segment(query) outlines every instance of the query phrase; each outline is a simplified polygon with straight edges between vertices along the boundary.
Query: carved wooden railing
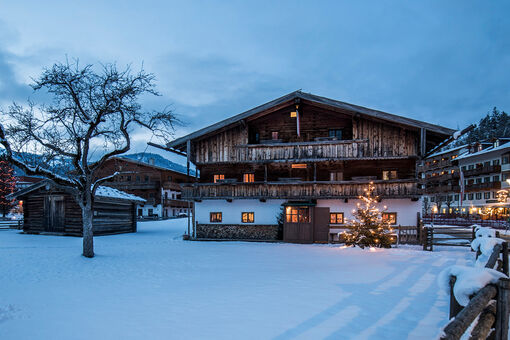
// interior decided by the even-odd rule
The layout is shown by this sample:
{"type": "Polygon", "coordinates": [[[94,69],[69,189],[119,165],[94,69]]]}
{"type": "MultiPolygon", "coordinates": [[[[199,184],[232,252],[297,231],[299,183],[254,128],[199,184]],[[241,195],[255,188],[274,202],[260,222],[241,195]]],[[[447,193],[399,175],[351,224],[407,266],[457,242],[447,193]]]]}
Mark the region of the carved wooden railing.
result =
{"type": "Polygon", "coordinates": [[[332,160],[345,159],[376,158],[405,158],[416,155],[410,153],[405,149],[400,150],[392,148],[386,148],[379,146],[372,146],[368,139],[359,139],[357,140],[336,140],[301,142],[251,144],[237,145],[232,148],[213,149],[199,152],[199,156],[195,159],[196,164],[223,162],[227,163],[246,162],[296,161],[332,160]]]}
{"type": "MultiPolygon", "coordinates": [[[[341,198],[356,198],[363,194],[369,182],[353,181],[327,182],[279,182],[231,183],[199,183],[182,185],[182,199],[220,199],[243,198],[265,199],[278,198],[282,199],[341,198]]],[[[416,180],[401,179],[403,180],[377,181],[373,181],[375,188],[374,194],[384,198],[417,198],[422,193],[416,180]]]]}

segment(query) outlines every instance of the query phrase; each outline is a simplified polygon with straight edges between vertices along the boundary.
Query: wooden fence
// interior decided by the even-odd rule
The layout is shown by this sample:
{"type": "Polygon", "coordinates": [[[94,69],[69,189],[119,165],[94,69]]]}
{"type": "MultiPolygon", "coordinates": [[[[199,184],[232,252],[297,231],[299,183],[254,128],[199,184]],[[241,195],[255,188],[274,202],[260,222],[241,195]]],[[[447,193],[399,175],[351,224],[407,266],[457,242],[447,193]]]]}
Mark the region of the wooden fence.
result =
{"type": "Polygon", "coordinates": [[[474,227],[466,227],[462,226],[454,227],[447,227],[443,226],[439,227],[433,226],[424,226],[422,234],[423,234],[422,238],[423,250],[433,251],[433,246],[470,246],[475,236],[474,227]]]}
{"type": "Polygon", "coordinates": [[[19,230],[23,228],[23,220],[0,220],[0,229],[17,229],[19,230]]]}
{"type": "Polygon", "coordinates": [[[475,224],[479,225],[483,227],[489,227],[497,229],[507,229],[509,225],[506,220],[485,220],[478,218],[469,217],[465,217],[450,215],[444,215],[443,214],[434,216],[430,215],[425,215],[422,219],[424,224],[446,225],[459,226],[471,226],[475,224]]]}
{"type": "MultiPolygon", "coordinates": [[[[502,278],[495,284],[490,284],[482,288],[473,296],[465,307],[460,306],[453,293],[453,289],[456,281],[456,277],[451,277],[450,282],[450,319],[452,319],[444,329],[440,339],[451,340],[456,339],[460,339],[476,318],[478,318],[476,325],[471,329],[470,339],[485,339],[508,340],[508,333],[510,308],[509,304],[510,292],[510,279],[506,278],[502,278]]],[[[504,242],[495,246],[485,268],[494,268],[497,264],[497,270],[504,273],[508,276],[509,272],[508,255],[508,243],[504,242]]],[[[479,255],[479,249],[476,254],[479,255]]]]}

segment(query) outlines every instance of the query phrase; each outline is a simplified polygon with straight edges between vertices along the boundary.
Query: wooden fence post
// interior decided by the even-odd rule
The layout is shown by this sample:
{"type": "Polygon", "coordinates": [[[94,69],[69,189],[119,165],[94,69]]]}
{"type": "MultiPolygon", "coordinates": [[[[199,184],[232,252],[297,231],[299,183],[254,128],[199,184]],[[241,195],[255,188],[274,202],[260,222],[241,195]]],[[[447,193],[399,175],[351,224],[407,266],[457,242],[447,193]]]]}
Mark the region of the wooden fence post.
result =
{"type": "Polygon", "coordinates": [[[456,277],[451,275],[449,283],[450,287],[450,306],[449,311],[450,311],[449,315],[449,319],[451,319],[457,316],[458,314],[463,308],[458,302],[455,297],[453,289],[456,281],[456,277]]]}
{"type": "Polygon", "coordinates": [[[509,267],[508,248],[508,242],[503,242],[502,245],[502,270],[504,274],[509,275],[509,267]]]}
{"type": "Polygon", "coordinates": [[[510,279],[506,278],[503,278],[499,280],[497,285],[498,289],[496,311],[496,318],[495,329],[496,333],[495,340],[508,340],[509,315],[510,311],[509,305],[510,287],[510,279]]]}

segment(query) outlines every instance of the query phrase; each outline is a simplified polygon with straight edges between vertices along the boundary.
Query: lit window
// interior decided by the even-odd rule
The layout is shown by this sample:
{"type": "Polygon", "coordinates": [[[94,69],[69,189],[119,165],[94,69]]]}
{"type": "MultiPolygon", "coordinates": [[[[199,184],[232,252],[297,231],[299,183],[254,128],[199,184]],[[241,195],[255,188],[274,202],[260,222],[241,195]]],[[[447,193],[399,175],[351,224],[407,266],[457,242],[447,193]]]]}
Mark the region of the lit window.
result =
{"type": "Polygon", "coordinates": [[[290,113],[290,117],[292,118],[296,118],[297,116],[297,112],[295,111],[291,112],[290,113]]]}
{"type": "Polygon", "coordinates": [[[388,180],[397,179],[397,171],[395,170],[387,170],[383,171],[382,179],[384,180],[388,180]]]}
{"type": "Polygon", "coordinates": [[[307,207],[294,207],[288,206],[286,209],[286,222],[291,223],[309,223],[310,221],[309,212],[309,208],[307,207]]]}
{"type": "Polygon", "coordinates": [[[222,222],[222,213],[220,212],[211,212],[210,215],[210,222],[222,222]]]}
{"type": "Polygon", "coordinates": [[[330,224],[343,224],[344,222],[344,214],[342,213],[330,213],[330,224]]]}
{"type": "Polygon", "coordinates": [[[393,225],[396,224],[397,224],[397,213],[395,212],[391,212],[387,213],[382,213],[382,218],[383,222],[386,222],[393,225]]]}
{"type": "Polygon", "coordinates": [[[214,183],[216,183],[220,180],[224,180],[225,177],[224,174],[215,174],[214,177],[214,183]]]}
{"type": "Polygon", "coordinates": [[[250,183],[254,182],[254,174],[252,173],[248,173],[243,175],[243,182],[248,183],[250,183]]]}
{"type": "Polygon", "coordinates": [[[253,223],[254,221],[254,212],[242,212],[242,223],[253,223]]]}
{"type": "Polygon", "coordinates": [[[299,163],[301,164],[293,164],[292,163],[291,168],[296,169],[305,169],[307,168],[307,164],[299,163]]]}

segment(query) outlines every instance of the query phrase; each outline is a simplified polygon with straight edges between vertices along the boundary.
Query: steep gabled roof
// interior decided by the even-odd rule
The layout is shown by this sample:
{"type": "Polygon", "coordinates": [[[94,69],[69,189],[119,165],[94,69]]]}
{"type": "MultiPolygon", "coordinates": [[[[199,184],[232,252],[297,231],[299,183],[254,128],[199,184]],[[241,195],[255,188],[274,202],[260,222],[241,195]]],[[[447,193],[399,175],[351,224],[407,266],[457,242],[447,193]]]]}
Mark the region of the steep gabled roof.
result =
{"type": "MultiPolygon", "coordinates": [[[[139,153],[116,156],[111,159],[118,159],[129,162],[137,164],[162,170],[172,171],[178,173],[186,175],[188,169],[184,166],[171,161],[158,154],[143,152],[145,153],[139,153]],[[151,165],[151,161],[153,162],[151,165]]],[[[190,169],[190,176],[196,176],[195,170],[190,169]]]]}
{"type": "Polygon", "coordinates": [[[299,91],[295,91],[286,95],[224,120],[206,127],[167,143],[167,148],[175,148],[184,145],[187,140],[192,140],[239,122],[247,118],[279,105],[299,98],[310,102],[348,111],[359,114],[362,116],[370,117],[419,129],[424,128],[431,132],[447,137],[451,135],[456,131],[445,127],[428,123],[421,121],[392,114],[352,104],[331,99],[299,91]]]}

